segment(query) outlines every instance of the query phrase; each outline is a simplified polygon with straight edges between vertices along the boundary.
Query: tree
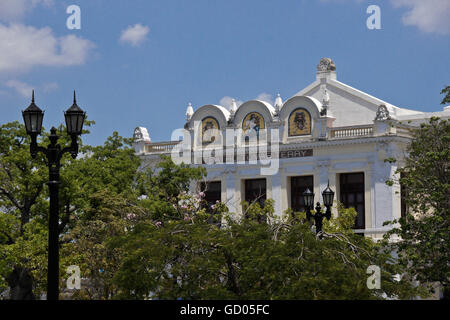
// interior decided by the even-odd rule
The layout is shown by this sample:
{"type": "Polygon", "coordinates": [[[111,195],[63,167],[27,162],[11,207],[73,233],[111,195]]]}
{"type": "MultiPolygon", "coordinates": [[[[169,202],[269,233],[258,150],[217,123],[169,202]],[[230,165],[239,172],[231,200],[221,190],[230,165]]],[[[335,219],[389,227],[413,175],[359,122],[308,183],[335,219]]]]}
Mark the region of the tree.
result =
{"type": "Polygon", "coordinates": [[[122,236],[133,226],[134,220],[141,216],[142,209],[136,204],[136,200],[131,197],[126,197],[122,194],[116,194],[107,190],[102,190],[90,196],[90,201],[93,205],[86,209],[86,214],[74,217],[74,227],[65,236],[65,240],[70,240],[63,245],[61,252],[66,259],[63,268],[72,265],[77,265],[80,269],[83,280],[81,289],[72,293],[71,299],[109,299],[117,295],[117,288],[111,281],[119,266],[123,253],[120,248],[107,248],[107,241],[115,237],[122,236]]]}
{"type": "Polygon", "coordinates": [[[404,166],[397,171],[399,181],[404,193],[404,197],[408,210],[407,215],[393,222],[400,224],[386,235],[387,239],[394,235],[400,236],[401,241],[391,244],[392,249],[399,253],[401,263],[408,267],[408,273],[424,283],[438,282],[445,288],[449,288],[450,270],[450,192],[449,168],[450,152],[450,121],[433,117],[414,132],[413,139],[408,147],[404,166]]]}
{"type": "MultiPolygon", "coordinates": [[[[40,155],[32,161],[29,149],[30,139],[23,126],[16,121],[0,126],[0,276],[0,292],[8,287],[7,279],[14,275],[13,271],[24,270],[30,270],[33,278],[39,278],[42,273],[37,271],[42,269],[40,254],[46,246],[45,238],[41,237],[39,225],[45,220],[48,206],[46,201],[44,188],[48,171],[44,158],[40,155]]],[[[28,279],[31,275],[26,275],[28,279]]]]}
{"type": "MultiPolygon", "coordinates": [[[[20,220],[19,231],[23,234],[25,224],[29,222],[33,214],[32,210],[35,205],[44,206],[42,197],[48,169],[45,164],[44,158],[40,156],[34,161],[32,161],[29,149],[30,139],[25,130],[25,127],[17,122],[13,122],[0,126],[0,206],[5,212],[15,216],[20,220]]],[[[12,237],[7,230],[1,230],[0,232],[7,238],[9,242],[13,241],[12,237]]]]}
{"type": "Polygon", "coordinates": [[[445,94],[445,96],[442,101],[441,104],[444,105],[448,103],[450,103],[450,86],[446,86],[446,87],[442,89],[440,93],[443,94],[445,94]]]}
{"type": "MultiPolygon", "coordinates": [[[[420,293],[420,288],[414,288],[406,276],[399,281],[394,280],[394,275],[403,274],[404,270],[389,253],[384,251],[380,244],[354,234],[352,228],[356,212],[352,209],[340,209],[339,217],[325,223],[321,239],[313,232],[303,213],[294,215],[287,213],[281,218],[273,215],[273,201],[268,198],[263,209],[257,203],[245,205],[247,214],[239,218],[234,214],[228,213],[224,203],[214,204],[215,213],[223,218],[224,225],[213,224],[204,209],[197,210],[195,205],[185,205],[197,201],[198,195],[192,195],[190,201],[182,191],[171,205],[178,210],[164,215],[151,215],[146,219],[138,219],[130,231],[119,237],[111,238],[108,242],[109,248],[120,248],[123,256],[113,280],[118,289],[116,298],[135,299],[347,299],[410,298],[420,293]],[[369,290],[366,283],[368,277],[366,273],[368,265],[378,265],[381,269],[381,290],[369,290]],[[179,212],[177,205],[182,202],[179,212]]],[[[174,165],[165,163],[163,167],[174,165]]]]}
{"type": "MultiPolygon", "coordinates": [[[[44,184],[48,178],[48,170],[44,158],[40,153],[36,159],[31,158],[29,150],[30,139],[26,134],[24,126],[16,122],[0,126],[0,290],[6,289],[8,276],[17,267],[25,267],[30,270],[35,282],[35,294],[38,296],[45,291],[47,266],[47,241],[48,191],[44,184]]],[[[60,197],[59,201],[61,245],[72,240],[67,236],[83,216],[89,216],[96,204],[95,196],[100,190],[106,193],[119,195],[132,193],[133,184],[137,177],[137,172],[140,162],[130,145],[132,139],[124,139],[115,132],[107,140],[103,146],[94,147],[80,144],[80,154],[76,160],[67,155],[62,158],[60,197]]],[[[65,259],[74,254],[61,249],[60,274],[65,275],[65,259]]],[[[59,142],[63,145],[71,142],[65,131],[64,126],[60,126],[58,131],[61,137],[59,142]]],[[[44,131],[40,143],[44,145],[48,143],[48,133],[44,131]]],[[[86,127],[90,126],[94,121],[86,121],[86,127]]],[[[85,135],[90,132],[84,130],[85,135]]]]}
{"type": "MultiPolygon", "coordinates": [[[[118,296],[118,287],[113,280],[120,266],[124,253],[124,248],[108,246],[108,243],[129,233],[137,223],[154,219],[160,223],[166,222],[174,219],[183,220],[189,218],[182,211],[184,207],[194,211],[200,208],[200,198],[191,198],[186,194],[192,179],[201,177],[205,169],[199,168],[190,168],[185,165],[176,166],[169,158],[165,158],[158,166],[156,170],[137,172],[136,167],[130,171],[130,176],[134,175],[134,179],[126,179],[127,183],[120,188],[108,187],[108,185],[100,184],[103,188],[89,195],[85,194],[88,203],[83,210],[84,214],[74,216],[74,226],[66,236],[67,242],[64,247],[64,251],[68,258],[68,263],[78,265],[85,280],[85,286],[71,297],[76,299],[110,299],[118,296]]],[[[110,160],[119,164],[116,159],[109,157],[110,160]]]]}

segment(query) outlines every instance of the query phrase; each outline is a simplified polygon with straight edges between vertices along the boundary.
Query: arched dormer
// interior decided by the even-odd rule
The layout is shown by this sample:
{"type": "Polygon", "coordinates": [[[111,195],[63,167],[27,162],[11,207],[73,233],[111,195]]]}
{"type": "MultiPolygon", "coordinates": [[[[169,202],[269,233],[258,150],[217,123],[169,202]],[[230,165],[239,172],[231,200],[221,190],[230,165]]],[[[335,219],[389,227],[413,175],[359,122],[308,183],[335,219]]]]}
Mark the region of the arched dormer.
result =
{"type": "Polygon", "coordinates": [[[237,144],[241,146],[241,142],[245,141],[243,137],[253,134],[259,136],[259,131],[270,128],[272,123],[274,120],[275,108],[269,103],[264,101],[258,100],[251,100],[246,102],[239,106],[237,110],[233,119],[233,126],[241,130],[237,131],[242,135],[237,137],[237,144]],[[256,132],[252,132],[253,129],[256,132]]]}
{"type": "Polygon", "coordinates": [[[211,131],[207,132],[207,130],[214,129],[219,130],[224,137],[224,132],[228,122],[230,115],[229,111],[223,107],[219,105],[204,105],[199,108],[195,111],[190,119],[187,124],[187,127],[193,136],[194,139],[193,144],[194,147],[199,146],[203,146],[207,144],[212,140],[218,142],[212,135],[211,131]]]}
{"type": "Polygon", "coordinates": [[[284,103],[280,111],[279,117],[282,122],[282,140],[284,143],[298,140],[301,141],[307,140],[316,137],[318,134],[316,128],[316,122],[320,117],[320,112],[322,105],[318,100],[313,97],[305,96],[294,96],[284,103]]]}

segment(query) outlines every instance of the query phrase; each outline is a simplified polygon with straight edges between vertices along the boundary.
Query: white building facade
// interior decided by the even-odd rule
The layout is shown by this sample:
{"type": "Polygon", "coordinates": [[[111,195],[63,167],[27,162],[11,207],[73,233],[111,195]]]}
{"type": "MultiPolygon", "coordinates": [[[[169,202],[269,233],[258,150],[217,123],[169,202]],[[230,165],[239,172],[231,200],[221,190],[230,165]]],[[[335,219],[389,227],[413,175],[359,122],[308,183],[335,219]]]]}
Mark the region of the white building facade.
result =
{"type": "MultiPolygon", "coordinates": [[[[302,194],[307,188],[315,193],[315,202],[322,201],[321,192],[329,185],[335,192],[335,202],[339,201],[348,207],[354,207],[359,214],[355,222],[355,232],[378,239],[388,230],[383,223],[400,217],[405,210],[399,185],[388,186],[385,181],[394,178],[397,167],[402,165],[407,145],[411,139],[411,130],[432,116],[450,119],[450,108],[446,107],[442,112],[426,113],[397,107],[367,94],[338,81],[334,62],[328,58],[322,58],[317,66],[316,81],[283,102],[279,94],[273,105],[265,101],[255,100],[246,101],[238,107],[234,101],[229,109],[219,105],[205,105],[195,109],[189,104],[187,111],[185,128],[176,132],[168,142],[152,142],[146,128],[138,126],[134,133],[136,154],[142,157],[146,165],[155,165],[160,159],[161,154],[173,155],[175,159],[207,168],[206,198],[208,202],[213,203],[218,200],[226,203],[232,213],[242,214],[242,201],[263,200],[269,197],[275,201],[275,213],[280,214],[291,207],[295,211],[304,211],[302,194]],[[387,162],[387,158],[395,158],[397,162],[387,162]]],[[[198,185],[192,185],[192,192],[197,189],[198,185]]],[[[334,206],[333,214],[338,214],[334,206]]]]}

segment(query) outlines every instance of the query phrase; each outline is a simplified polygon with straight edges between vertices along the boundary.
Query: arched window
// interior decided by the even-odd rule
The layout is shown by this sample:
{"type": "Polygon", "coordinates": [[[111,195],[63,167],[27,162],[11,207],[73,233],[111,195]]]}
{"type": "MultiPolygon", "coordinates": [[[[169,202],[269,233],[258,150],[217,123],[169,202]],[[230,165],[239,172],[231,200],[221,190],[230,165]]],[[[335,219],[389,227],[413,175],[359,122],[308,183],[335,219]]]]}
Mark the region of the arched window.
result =
{"type": "Polygon", "coordinates": [[[311,135],[311,115],[306,109],[302,108],[297,108],[289,114],[288,125],[289,129],[288,130],[288,136],[296,136],[311,135]]]}

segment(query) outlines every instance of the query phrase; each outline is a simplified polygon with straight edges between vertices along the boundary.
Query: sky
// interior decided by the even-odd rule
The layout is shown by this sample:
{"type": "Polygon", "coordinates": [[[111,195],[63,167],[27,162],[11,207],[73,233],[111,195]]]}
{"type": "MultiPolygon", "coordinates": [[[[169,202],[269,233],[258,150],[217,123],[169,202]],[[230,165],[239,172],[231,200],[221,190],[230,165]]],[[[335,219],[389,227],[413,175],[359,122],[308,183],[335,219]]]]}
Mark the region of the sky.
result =
{"type": "Polygon", "coordinates": [[[257,98],[272,102],[279,92],[284,101],[314,81],[317,64],[322,57],[330,57],[336,63],[338,80],[399,107],[429,112],[442,110],[440,90],[450,82],[450,0],[208,0],[69,0],[0,0],[0,125],[10,121],[22,121],[21,111],[30,104],[31,90],[35,90],[36,104],[45,111],[44,125],[47,129],[63,122],[63,113],[72,103],[72,91],[77,90],[77,103],[96,123],[90,134],[82,137],[85,143],[100,145],[113,131],[130,138],[136,126],[147,127],[152,141],[169,141],[173,130],[184,126],[187,105],[190,101],[195,109],[206,104],[221,104],[227,107],[233,97],[238,103],[257,98]],[[378,5],[381,13],[381,29],[368,29],[366,21],[372,15],[366,11],[370,5],[378,5]],[[74,11],[65,12],[71,4],[80,7],[80,29],[69,29],[67,23],[74,11]]]}

